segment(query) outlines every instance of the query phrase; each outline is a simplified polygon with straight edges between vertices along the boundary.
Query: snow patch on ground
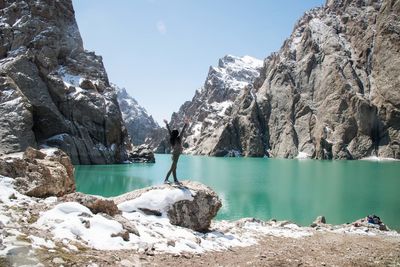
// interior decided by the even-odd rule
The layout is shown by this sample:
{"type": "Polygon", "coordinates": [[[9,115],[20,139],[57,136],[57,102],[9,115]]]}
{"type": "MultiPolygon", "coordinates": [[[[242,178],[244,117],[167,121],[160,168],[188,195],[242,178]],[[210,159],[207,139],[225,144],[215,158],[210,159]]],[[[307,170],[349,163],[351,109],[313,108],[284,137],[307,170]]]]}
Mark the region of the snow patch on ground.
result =
{"type": "Polygon", "coordinates": [[[91,247],[96,249],[111,250],[126,248],[128,248],[121,237],[118,236],[112,237],[122,231],[122,225],[114,220],[108,219],[100,215],[94,215],[87,207],[75,202],[66,202],[57,205],[52,209],[43,213],[34,225],[40,229],[50,230],[56,239],[61,240],[65,239],[72,240],[83,240],[91,247]]]}

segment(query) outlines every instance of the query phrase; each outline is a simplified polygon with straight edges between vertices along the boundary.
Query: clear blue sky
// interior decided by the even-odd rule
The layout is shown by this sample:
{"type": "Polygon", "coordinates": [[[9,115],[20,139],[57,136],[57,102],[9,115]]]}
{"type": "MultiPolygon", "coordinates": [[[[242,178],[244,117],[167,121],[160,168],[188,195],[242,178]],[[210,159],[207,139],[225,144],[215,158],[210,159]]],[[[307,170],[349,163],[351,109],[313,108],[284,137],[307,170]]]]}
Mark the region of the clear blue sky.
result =
{"type": "Polygon", "coordinates": [[[159,123],[164,118],[169,119],[173,111],[177,111],[181,104],[193,97],[195,90],[203,85],[210,66],[217,64],[219,58],[227,54],[239,56],[249,55],[261,59],[266,58],[270,53],[278,50],[292,31],[294,24],[307,10],[324,4],[326,0],[282,0],[278,1],[266,0],[121,0],[114,1],[106,0],[73,0],[77,20],[85,48],[102,56],[110,81],[127,90],[159,123]]]}

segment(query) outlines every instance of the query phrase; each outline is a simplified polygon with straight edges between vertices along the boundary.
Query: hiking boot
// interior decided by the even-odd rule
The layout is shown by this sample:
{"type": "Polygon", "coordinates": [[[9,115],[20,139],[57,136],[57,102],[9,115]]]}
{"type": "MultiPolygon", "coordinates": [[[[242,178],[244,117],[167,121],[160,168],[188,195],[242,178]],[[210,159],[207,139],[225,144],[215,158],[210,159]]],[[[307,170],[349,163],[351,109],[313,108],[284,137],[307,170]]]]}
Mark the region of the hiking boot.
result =
{"type": "Polygon", "coordinates": [[[164,184],[170,184],[172,183],[168,180],[164,180],[164,184]]]}
{"type": "Polygon", "coordinates": [[[177,185],[182,185],[182,183],[177,180],[174,180],[174,184],[177,185]]]}

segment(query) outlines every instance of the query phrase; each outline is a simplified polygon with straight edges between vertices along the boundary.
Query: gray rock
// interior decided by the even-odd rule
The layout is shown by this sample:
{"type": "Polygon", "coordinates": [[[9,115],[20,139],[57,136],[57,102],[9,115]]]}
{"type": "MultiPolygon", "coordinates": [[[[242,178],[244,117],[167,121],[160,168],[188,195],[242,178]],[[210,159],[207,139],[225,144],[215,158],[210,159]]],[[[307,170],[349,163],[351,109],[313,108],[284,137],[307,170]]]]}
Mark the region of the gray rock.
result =
{"type": "Polygon", "coordinates": [[[118,215],[115,215],[113,219],[120,223],[121,223],[122,226],[124,230],[125,230],[129,233],[136,234],[134,235],[140,236],[139,232],[134,224],[130,221],[121,215],[117,214],[118,215]]]}
{"type": "Polygon", "coordinates": [[[318,216],[310,226],[310,227],[314,227],[313,228],[318,226],[322,224],[326,224],[326,220],[324,216],[318,216]]]}
{"type": "Polygon", "coordinates": [[[216,216],[219,209],[221,208],[222,204],[218,196],[211,188],[196,182],[188,181],[184,181],[183,186],[195,192],[194,198],[192,201],[186,200],[175,202],[170,208],[167,213],[170,220],[171,224],[189,228],[193,230],[203,232],[208,231],[212,219],[216,216]]]}
{"type": "MultiPolygon", "coordinates": [[[[207,231],[210,227],[211,221],[216,215],[222,204],[217,194],[210,188],[197,182],[189,181],[183,181],[182,186],[178,187],[181,190],[190,190],[195,193],[192,195],[194,200],[187,200],[177,201],[168,207],[167,208],[166,213],[171,223],[172,224],[192,229],[193,230],[203,232],[207,231]]],[[[155,186],[133,191],[117,197],[112,198],[117,205],[123,202],[137,198],[148,191],[162,189],[170,189],[171,185],[162,185],[158,186],[155,186]]],[[[146,208],[144,205],[142,208],[146,208]]]]}
{"type": "Polygon", "coordinates": [[[124,241],[128,241],[130,240],[129,233],[127,230],[124,230],[116,234],[111,234],[111,237],[121,237],[124,241]]]}
{"type": "Polygon", "coordinates": [[[129,144],[127,132],[123,123],[115,91],[110,85],[101,57],[84,50],[81,37],[75,19],[71,0],[57,2],[46,0],[33,2],[22,0],[3,2],[4,7],[1,11],[2,22],[0,28],[2,35],[0,42],[0,153],[9,153],[23,151],[28,147],[49,146],[58,147],[68,154],[74,164],[99,164],[123,162],[127,159],[126,151],[129,144]]]}

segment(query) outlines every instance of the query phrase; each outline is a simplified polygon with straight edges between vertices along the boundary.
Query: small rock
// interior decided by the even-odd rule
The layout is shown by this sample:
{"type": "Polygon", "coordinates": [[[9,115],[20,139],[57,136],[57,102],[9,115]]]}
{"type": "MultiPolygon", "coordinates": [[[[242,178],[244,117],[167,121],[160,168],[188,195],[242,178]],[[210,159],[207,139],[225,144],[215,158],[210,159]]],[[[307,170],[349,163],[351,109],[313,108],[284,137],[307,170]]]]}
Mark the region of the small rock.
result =
{"type": "Polygon", "coordinates": [[[167,242],[167,246],[170,246],[175,247],[175,243],[176,244],[174,240],[168,240],[167,242]]]}
{"type": "Polygon", "coordinates": [[[90,221],[89,220],[85,220],[83,221],[85,228],[89,229],[90,227],[90,221]]]}
{"type": "Polygon", "coordinates": [[[384,231],[388,231],[388,229],[386,225],[384,224],[380,224],[379,226],[379,230],[384,231]]]}
{"type": "Polygon", "coordinates": [[[326,224],[326,220],[324,216],[319,216],[315,219],[314,223],[319,224],[326,224]]]}
{"type": "Polygon", "coordinates": [[[145,254],[149,256],[154,256],[155,254],[153,250],[149,250],[148,252],[147,250],[145,254]]]}
{"type": "Polygon", "coordinates": [[[159,211],[146,208],[137,208],[140,210],[145,214],[148,215],[160,216],[163,214],[159,211]]]}
{"type": "Polygon", "coordinates": [[[118,237],[118,236],[122,238],[124,241],[128,241],[130,240],[129,236],[129,232],[126,230],[124,230],[116,234],[111,234],[111,237],[118,237]]]}
{"type": "Polygon", "coordinates": [[[284,220],[286,221],[283,221],[279,222],[278,226],[282,227],[289,224],[292,224],[292,222],[288,221],[284,220]]]}
{"type": "Polygon", "coordinates": [[[113,219],[120,223],[122,225],[123,229],[128,231],[130,233],[134,234],[138,236],[140,236],[140,235],[137,229],[133,223],[124,217],[120,215],[116,215],[113,219]]]}
{"type": "Polygon", "coordinates": [[[94,217],[90,214],[85,212],[83,212],[77,216],[89,218],[94,217]]]}
{"type": "Polygon", "coordinates": [[[126,267],[133,267],[134,265],[133,263],[128,260],[125,259],[121,261],[120,264],[121,266],[126,267]]]}
{"type": "Polygon", "coordinates": [[[31,147],[28,147],[23,154],[23,158],[26,159],[44,159],[46,156],[46,154],[42,152],[31,147]]]}
{"type": "Polygon", "coordinates": [[[61,258],[57,257],[55,258],[51,261],[55,264],[63,264],[66,262],[61,258]]]}
{"type": "Polygon", "coordinates": [[[93,84],[91,80],[86,79],[82,79],[79,84],[79,88],[80,87],[83,89],[92,90],[96,90],[96,86],[93,84]]]}

